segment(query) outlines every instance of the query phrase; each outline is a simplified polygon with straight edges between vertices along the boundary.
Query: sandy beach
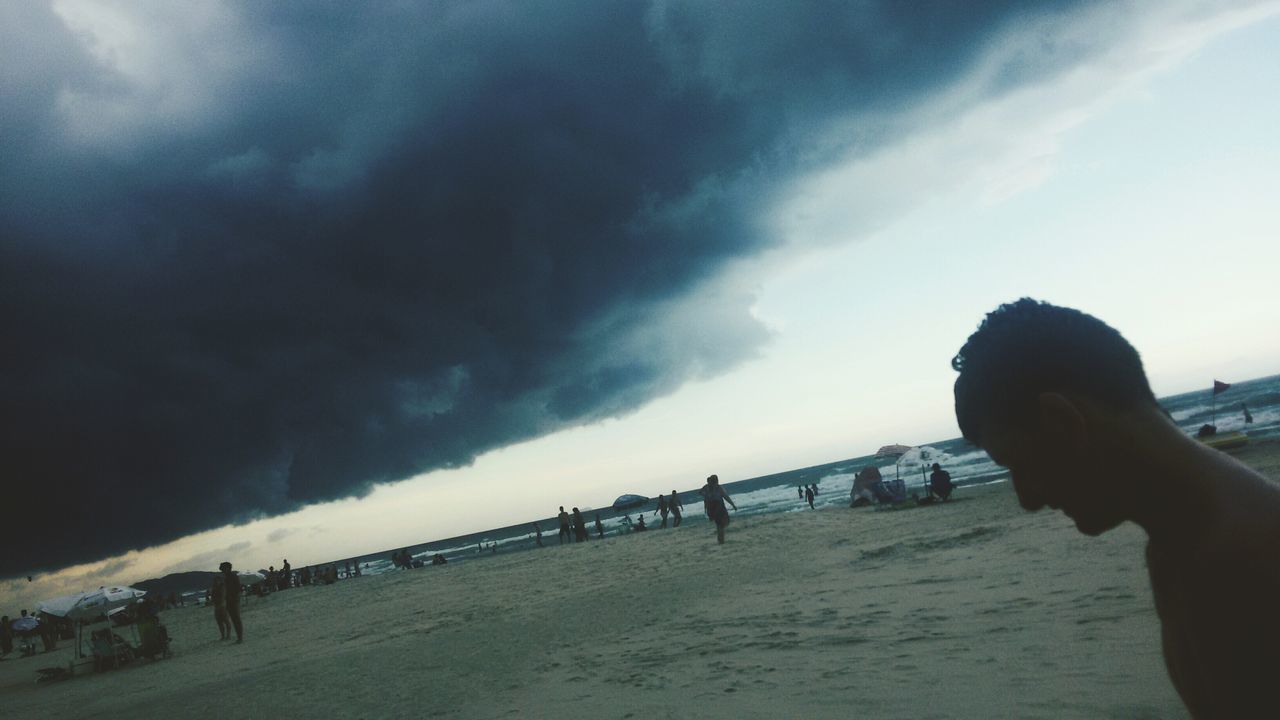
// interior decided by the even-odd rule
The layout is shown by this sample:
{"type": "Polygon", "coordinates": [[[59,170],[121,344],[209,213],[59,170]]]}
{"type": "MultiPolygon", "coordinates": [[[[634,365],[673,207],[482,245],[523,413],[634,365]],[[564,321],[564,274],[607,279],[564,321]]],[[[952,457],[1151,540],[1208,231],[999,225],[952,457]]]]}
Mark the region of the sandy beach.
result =
{"type": "MultiPolygon", "coordinates": [[[[1144,536],[1132,525],[1090,540],[1056,512],[1024,513],[1007,483],[963,489],[946,506],[882,512],[837,508],[734,519],[726,546],[717,546],[707,523],[536,551],[291,590],[245,605],[246,643],[220,643],[210,609],[188,607],[162,615],[175,641],[173,658],[96,675],[85,665],[67,682],[36,686],[36,669],[70,662],[69,642],[51,654],[0,662],[0,712],[6,717],[546,717],[572,715],[607,718],[653,717],[1186,718],[1164,669],[1142,553],[1144,536]]],[[[1280,479],[1280,442],[1243,450],[1238,457],[1280,479]]]]}

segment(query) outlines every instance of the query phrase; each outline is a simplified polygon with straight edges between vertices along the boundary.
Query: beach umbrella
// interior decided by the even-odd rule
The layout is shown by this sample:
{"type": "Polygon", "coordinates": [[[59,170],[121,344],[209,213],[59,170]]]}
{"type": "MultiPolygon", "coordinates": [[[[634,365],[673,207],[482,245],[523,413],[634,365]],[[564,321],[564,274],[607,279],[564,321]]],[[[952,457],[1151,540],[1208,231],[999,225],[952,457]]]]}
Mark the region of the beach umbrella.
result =
{"type": "Polygon", "coordinates": [[[10,626],[14,632],[23,633],[28,633],[36,630],[39,624],[39,620],[33,616],[20,617],[11,621],[10,626]]]}
{"type": "Polygon", "coordinates": [[[64,616],[76,622],[77,634],[76,656],[82,658],[83,625],[89,623],[138,601],[145,595],[145,591],[139,590],[129,587],[110,586],[80,594],[67,610],[64,616]]]}
{"type": "Polygon", "coordinates": [[[237,574],[239,580],[242,586],[252,586],[264,582],[266,578],[263,573],[246,571],[238,571],[237,574]]]}
{"type": "Polygon", "coordinates": [[[42,601],[37,604],[37,612],[43,612],[53,616],[62,617],[67,617],[71,609],[86,593],[82,592],[42,601]]]}
{"type": "Polygon", "coordinates": [[[137,602],[146,592],[128,587],[114,587],[104,587],[82,594],[66,613],[65,617],[82,622],[93,620],[114,610],[137,602]]]}
{"type": "MultiPolygon", "coordinates": [[[[876,457],[892,457],[899,462],[903,456],[913,450],[912,447],[899,444],[894,444],[881,447],[876,453],[876,457]]],[[[899,476],[900,472],[895,461],[895,479],[899,476]]]]}

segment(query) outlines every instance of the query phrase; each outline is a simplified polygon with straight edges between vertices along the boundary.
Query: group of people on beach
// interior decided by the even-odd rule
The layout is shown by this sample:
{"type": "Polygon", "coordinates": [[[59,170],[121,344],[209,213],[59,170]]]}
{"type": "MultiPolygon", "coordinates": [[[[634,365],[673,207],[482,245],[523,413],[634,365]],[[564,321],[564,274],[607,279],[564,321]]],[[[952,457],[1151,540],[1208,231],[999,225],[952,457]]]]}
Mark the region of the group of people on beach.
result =
{"type": "MultiPolygon", "coordinates": [[[[590,538],[586,520],[578,507],[573,507],[571,513],[566,511],[564,506],[560,506],[557,518],[559,524],[558,543],[563,545],[566,540],[570,542],[585,542],[590,538]]],[[[598,511],[594,518],[594,525],[599,539],[604,537],[604,528],[598,511]]],[[[535,532],[537,545],[542,546],[541,536],[542,532],[539,524],[535,522],[533,526],[535,532]]]]}
{"type": "MultiPolygon", "coordinates": [[[[706,515],[716,524],[718,542],[724,543],[724,529],[729,523],[727,511],[723,505],[726,501],[737,511],[736,506],[720,485],[717,475],[711,475],[704,486],[699,492],[703,499],[706,515]]],[[[585,542],[589,537],[586,521],[578,507],[573,507],[571,513],[560,505],[557,517],[559,525],[558,542],[585,542]]],[[[670,519],[671,527],[679,527],[682,521],[684,505],[679,493],[673,490],[669,496],[660,493],[652,516],[662,516],[660,528],[667,528],[670,519]]],[[[640,532],[649,529],[644,520],[645,513],[641,511],[634,522],[629,514],[625,514],[620,521],[625,531],[640,532]]],[[[605,537],[605,529],[598,511],[594,518],[594,526],[598,538],[605,537]]],[[[539,523],[535,521],[532,525],[536,546],[543,547],[542,530],[539,523]]]]}
{"type": "Polygon", "coordinates": [[[15,651],[15,642],[20,657],[30,657],[41,651],[36,643],[37,639],[44,652],[56,650],[58,638],[66,635],[71,628],[69,621],[43,612],[31,613],[26,609],[21,609],[19,616],[12,619],[6,615],[0,618],[0,659],[15,651]]]}
{"type": "Polygon", "coordinates": [[[814,500],[819,493],[817,483],[810,485],[797,486],[798,495],[799,499],[807,502],[811,509],[815,509],[814,500]]]}

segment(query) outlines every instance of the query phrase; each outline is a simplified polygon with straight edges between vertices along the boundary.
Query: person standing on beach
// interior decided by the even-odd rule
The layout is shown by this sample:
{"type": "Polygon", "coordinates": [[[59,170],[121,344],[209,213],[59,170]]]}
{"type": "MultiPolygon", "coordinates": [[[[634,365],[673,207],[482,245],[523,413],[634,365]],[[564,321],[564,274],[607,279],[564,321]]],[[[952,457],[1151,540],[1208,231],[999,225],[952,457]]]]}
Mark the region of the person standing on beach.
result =
{"type": "Polygon", "coordinates": [[[231,627],[226,608],[226,598],[224,584],[222,576],[215,575],[208,593],[209,603],[213,606],[215,621],[219,630],[221,641],[230,638],[231,627]]]}
{"type": "Polygon", "coordinates": [[[559,524],[559,530],[558,541],[562,545],[566,538],[572,539],[569,515],[565,510],[564,506],[560,506],[560,511],[558,516],[559,524]]]}
{"type": "Polygon", "coordinates": [[[542,536],[542,532],[540,527],[538,523],[534,521],[533,526],[535,533],[535,537],[536,543],[538,547],[543,547],[542,536]]]}
{"type": "Polygon", "coordinates": [[[677,527],[681,524],[683,504],[678,493],[673,489],[668,502],[668,506],[673,517],[672,527],[677,527]]]}
{"type": "Polygon", "coordinates": [[[1136,350],[1114,329],[1084,312],[1024,298],[990,312],[951,362],[959,374],[954,387],[956,416],[964,437],[985,450],[995,462],[1007,468],[1019,502],[1026,510],[1061,509],[1084,535],[1096,536],[1131,520],[1147,533],[1146,561],[1162,636],[1165,664],[1175,688],[1194,718],[1280,718],[1280,696],[1274,692],[1276,669],[1280,667],[1280,615],[1274,609],[1280,594],[1280,488],[1238,461],[1189,437],[1159,408],[1136,350]]]}
{"type": "Polygon", "coordinates": [[[806,502],[807,502],[811,509],[815,509],[814,506],[814,493],[812,487],[805,487],[804,498],[806,502]]]}
{"type": "Polygon", "coordinates": [[[803,501],[804,499],[804,491],[802,487],[803,486],[797,486],[798,498],[799,499],[803,501]]]}
{"type": "Polygon", "coordinates": [[[241,584],[238,577],[232,568],[232,563],[224,561],[219,567],[222,572],[222,577],[225,600],[225,607],[228,620],[234,628],[237,636],[236,643],[239,644],[243,642],[243,628],[240,614],[241,584]]]}
{"type": "Polygon", "coordinates": [[[579,542],[585,542],[590,538],[586,527],[585,521],[578,507],[573,507],[573,523],[576,541],[579,542]]]}
{"type": "Polygon", "coordinates": [[[660,494],[657,504],[657,508],[654,514],[656,515],[660,513],[662,517],[661,528],[666,528],[669,510],[665,497],[660,494]]]}
{"type": "Polygon", "coordinates": [[[707,479],[706,485],[699,491],[703,498],[705,512],[715,525],[718,544],[723,544],[725,540],[725,529],[729,523],[729,516],[725,504],[726,500],[736,512],[736,505],[720,485],[718,475],[712,474],[707,479]]]}
{"type": "Polygon", "coordinates": [[[595,514],[594,522],[597,532],[598,538],[603,540],[604,534],[604,529],[601,520],[599,512],[595,514]]]}

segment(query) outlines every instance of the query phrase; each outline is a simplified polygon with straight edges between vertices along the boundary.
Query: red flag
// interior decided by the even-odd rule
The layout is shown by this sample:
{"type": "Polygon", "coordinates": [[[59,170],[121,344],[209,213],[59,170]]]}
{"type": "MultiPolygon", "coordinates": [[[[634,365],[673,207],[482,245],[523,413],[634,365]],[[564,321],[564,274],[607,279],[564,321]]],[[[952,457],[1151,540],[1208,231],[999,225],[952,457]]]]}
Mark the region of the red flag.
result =
{"type": "Polygon", "coordinates": [[[1228,390],[1231,386],[1231,384],[1222,382],[1215,379],[1212,393],[1215,397],[1218,393],[1219,394],[1228,390]]]}

